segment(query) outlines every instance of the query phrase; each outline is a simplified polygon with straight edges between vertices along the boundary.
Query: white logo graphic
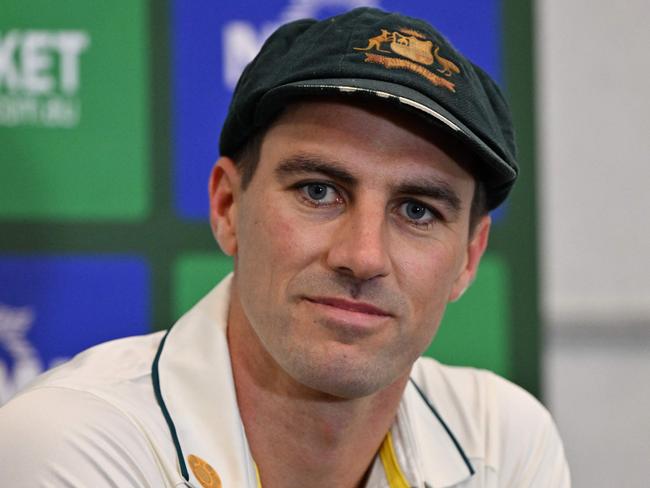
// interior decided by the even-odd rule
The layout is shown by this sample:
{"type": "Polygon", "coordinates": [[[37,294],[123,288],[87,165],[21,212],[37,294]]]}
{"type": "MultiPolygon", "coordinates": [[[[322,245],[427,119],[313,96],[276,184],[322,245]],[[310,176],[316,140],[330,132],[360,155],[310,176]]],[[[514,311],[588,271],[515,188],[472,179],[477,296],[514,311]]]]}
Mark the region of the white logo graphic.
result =
{"type": "Polygon", "coordinates": [[[15,29],[0,33],[0,126],[17,126],[24,125],[58,127],[72,127],[78,125],[81,114],[81,104],[78,93],[81,84],[80,71],[81,54],[90,46],[90,36],[84,31],[71,30],[59,31],[37,30],[19,30],[15,29]]]}
{"type": "Polygon", "coordinates": [[[34,314],[30,308],[12,308],[0,304],[0,343],[13,360],[13,378],[7,366],[0,360],[0,405],[8,400],[13,394],[24,386],[43,370],[37,352],[26,339],[26,334],[33,322],[34,314]]]}
{"type": "MultiPolygon", "coordinates": [[[[0,358],[0,406],[10,399],[14,394],[25,386],[43,371],[43,366],[36,350],[29,342],[26,336],[34,321],[34,311],[28,307],[16,308],[0,304],[0,346],[11,358],[14,367],[10,369],[0,358]]],[[[60,364],[66,358],[58,358],[51,363],[50,367],[60,364]]]]}
{"type": "Polygon", "coordinates": [[[222,33],[222,44],[224,65],[223,70],[223,80],[225,85],[233,90],[238,79],[246,65],[254,58],[269,35],[283,23],[303,18],[316,18],[321,9],[329,7],[348,9],[364,6],[373,7],[379,7],[379,0],[290,0],[288,4],[280,14],[277,20],[266,22],[258,30],[250,21],[236,20],[226,23],[222,33]]]}

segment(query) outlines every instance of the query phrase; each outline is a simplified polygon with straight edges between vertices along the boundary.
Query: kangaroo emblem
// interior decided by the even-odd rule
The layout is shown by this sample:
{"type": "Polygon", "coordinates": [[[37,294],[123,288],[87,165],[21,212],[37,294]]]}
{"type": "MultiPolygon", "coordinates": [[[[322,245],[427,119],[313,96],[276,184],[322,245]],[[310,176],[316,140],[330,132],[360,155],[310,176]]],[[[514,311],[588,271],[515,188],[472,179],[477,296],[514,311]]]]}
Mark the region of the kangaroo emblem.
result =
{"type": "Polygon", "coordinates": [[[380,29],[381,33],[368,39],[367,47],[351,47],[358,51],[365,51],[363,62],[382,65],[387,69],[392,70],[397,69],[410,71],[424,78],[434,85],[455,92],[455,85],[451,80],[452,76],[461,72],[460,68],[450,60],[440,55],[440,46],[435,46],[435,53],[433,41],[423,34],[410,28],[400,27],[399,32],[386,29],[380,29]],[[377,52],[393,54],[391,57],[377,52]]]}
{"type": "Polygon", "coordinates": [[[363,51],[367,51],[373,49],[381,52],[390,53],[391,51],[381,49],[381,44],[385,42],[393,42],[395,38],[395,34],[390,32],[385,29],[381,29],[381,34],[373,37],[368,40],[368,46],[364,48],[355,47],[352,49],[363,51]]]}
{"type": "Polygon", "coordinates": [[[436,46],[434,53],[435,60],[443,67],[436,70],[449,78],[454,73],[459,74],[461,69],[451,61],[439,55],[439,46],[436,46]]]}

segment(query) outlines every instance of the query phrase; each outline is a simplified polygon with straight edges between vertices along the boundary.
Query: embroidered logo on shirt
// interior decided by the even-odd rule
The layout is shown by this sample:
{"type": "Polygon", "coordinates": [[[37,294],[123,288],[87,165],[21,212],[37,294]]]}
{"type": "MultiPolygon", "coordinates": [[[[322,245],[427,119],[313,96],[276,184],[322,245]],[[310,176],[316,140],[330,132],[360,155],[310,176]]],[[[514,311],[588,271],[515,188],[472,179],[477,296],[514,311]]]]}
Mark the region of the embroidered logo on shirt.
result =
{"type": "Polygon", "coordinates": [[[212,466],[202,459],[194,455],[188,455],[188,461],[191,469],[194,475],[200,483],[203,488],[221,488],[222,486],[221,481],[217,473],[212,466]]]}
{"type": "Polygon", "coordinates": [[[386,56],[373,52],[365,54],[365,62],[380,64],[389,69],[405,69],[413,72],[423,77],[436,86],[443,87],[455,93],[455,84],[450,80],[453,76],[460,73],[460,68],[451,61],[440,54],[440,48],[437,44],[433,49],[433,42],[420,32],[406,28],[402,28],[397,31],[390,31],[386,29],[381,29],[381,33],[369,39],[366,47],[354,47],[353,49],[361,51],[374,51],[391,54],[396,54],[401,57],[386,56]],[[434,68],[438,75],[429,68],[434,68]],[[385,49],[387,46],[390,50],[385,49]]]}

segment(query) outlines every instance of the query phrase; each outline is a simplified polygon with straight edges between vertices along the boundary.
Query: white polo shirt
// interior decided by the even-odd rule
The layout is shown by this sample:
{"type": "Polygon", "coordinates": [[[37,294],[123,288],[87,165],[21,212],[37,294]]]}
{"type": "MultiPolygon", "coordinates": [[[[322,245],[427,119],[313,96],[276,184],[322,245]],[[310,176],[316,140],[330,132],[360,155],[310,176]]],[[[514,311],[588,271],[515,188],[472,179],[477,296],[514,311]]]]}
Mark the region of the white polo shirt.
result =
{"type": "MultiPolygon", "coordinates": [[[[23,487],[191,487],[258,488],[259,482],[237,405],[226,336],[230,281],[228,277],[174,325],[167,334],[162,332],[108,342],[81,353],[71,361],[43,375],[30,387],[0,409],[0,486],[23,487]]],[[[559,436],[547,411],[529,393],[488,371],[444,366],[431,359],[423,358],[415,362],[394,423],[372,467],[367,488],[518,487],[570,487],[569,473],[559,436]]]]}

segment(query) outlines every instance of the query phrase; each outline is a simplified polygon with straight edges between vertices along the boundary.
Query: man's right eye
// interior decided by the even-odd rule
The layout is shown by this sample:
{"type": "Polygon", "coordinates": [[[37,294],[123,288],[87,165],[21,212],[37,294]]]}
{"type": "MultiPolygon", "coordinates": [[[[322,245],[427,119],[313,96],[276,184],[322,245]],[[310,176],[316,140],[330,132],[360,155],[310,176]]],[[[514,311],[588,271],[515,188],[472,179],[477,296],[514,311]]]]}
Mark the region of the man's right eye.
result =
{"type": "Polygon", "coordinates": [[[339,193],[333,186],[322,183],[315,182],[301,185],[298,189],[300,190],[301,196],[313,204],[319,206],[327,206],[336,204],[342,202],[342,199],[339,193]]]}

